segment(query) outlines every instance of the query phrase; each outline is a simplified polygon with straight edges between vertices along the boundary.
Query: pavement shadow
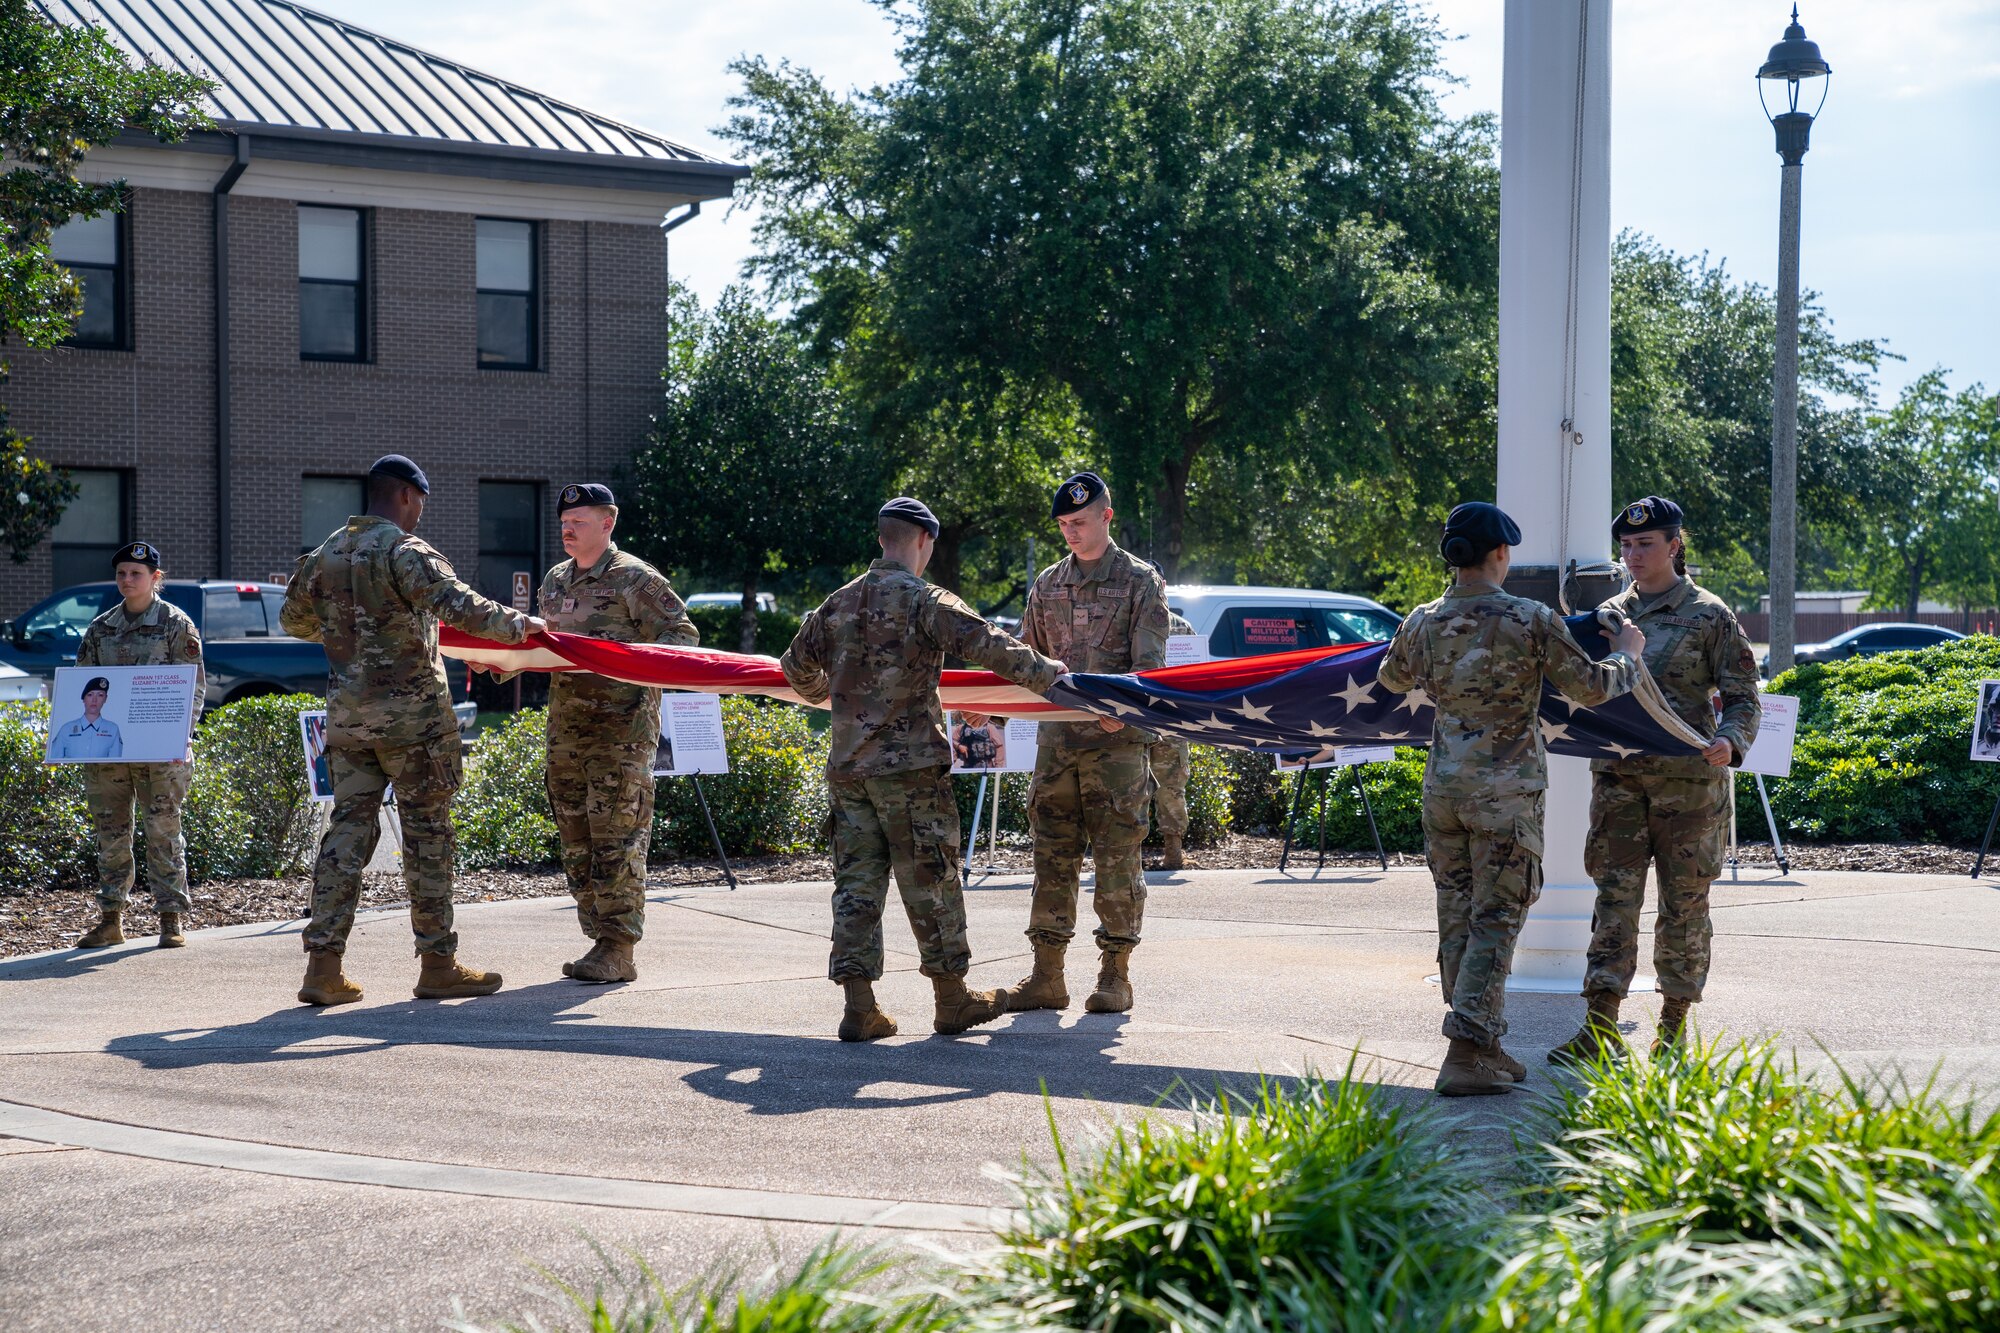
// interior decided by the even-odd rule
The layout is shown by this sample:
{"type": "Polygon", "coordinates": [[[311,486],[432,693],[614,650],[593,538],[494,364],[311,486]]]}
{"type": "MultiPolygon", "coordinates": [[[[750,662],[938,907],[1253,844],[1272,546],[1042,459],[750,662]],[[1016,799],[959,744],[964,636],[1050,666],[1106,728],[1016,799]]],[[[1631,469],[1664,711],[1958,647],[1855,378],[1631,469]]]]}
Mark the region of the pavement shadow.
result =
{"type": "MultiPolygon", "coordinates": [[[[1137,1063],[1116,1058],[1127,1016],[1043,1011],[1011,1015],[960,1036],[846,1045],[830,1038],[754,1032],[596,1023],[588,1009],[605,993],[563,981],[520,987],[490,997],[446,1005],[428,1000],[319,1010],[290,1006],[248,1022],[209,1029],[172,1029],[114,1037],[104,1049],[147,1069],[185,1069],[347,1059],[392,1047],[446,1045],[542,1052],[564,1048],[586,1055],[693,1067],[678,1075],[691,1090],[759,1114],[788,1115],[824,1110],[923,1106],[972,1101],[1005,1093],[1143,1106],[1178,1104],[1225,1089],[1238,1094],[1255,1088],[1259,1076],[1235,1070],[1137,1063]]],[[[921,1033],[928,1014],[903,1015],[904,1033],[921,1033]]]]}
{"type": "Polygon", "coordinates": [[[158,946],[150,937],[136,937],[121,945],[88,950],[74,948],[0,967],[0,982],[57,979],[90,975],[122,961],[148,956],[158,951],[158,946]]]}

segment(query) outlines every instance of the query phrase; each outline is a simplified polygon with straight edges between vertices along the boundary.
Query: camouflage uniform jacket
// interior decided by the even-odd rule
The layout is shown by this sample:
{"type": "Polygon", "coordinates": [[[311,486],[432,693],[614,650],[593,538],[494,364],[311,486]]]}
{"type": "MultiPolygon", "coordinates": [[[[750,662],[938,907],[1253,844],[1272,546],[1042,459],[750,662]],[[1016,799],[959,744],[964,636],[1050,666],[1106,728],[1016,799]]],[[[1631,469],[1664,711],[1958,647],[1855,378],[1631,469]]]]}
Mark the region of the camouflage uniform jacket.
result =
{"type": "Polygon", "coordinates": [[[450,564],[433,547],[379,516],[357,516],[297,563],[280,615],[281,626],[293,636],[323,643],[329,660],[327,744],[372,747],[416,746],[456,731],[448,684],[438,645],[440,619],[467,633],[504,643],[520,643],[526,634],[526,617],[486,598],[458,580],[450,564]]]}
{"type": "Polygon", "coordinates": [[[864,575],[844,586],[808,615],[780,663],[786,678],[809,703],[831,702],[832,718],[827,773],[837,779],[861,779],[949,764],[951,755],[937,690],[944,657],[948,653],[987,668],[1028,689],[1045,693],[1061,673],[1062,666],[990,625],[953,593],[929,584],[898,562],[878,558],[864,575]]]}
{"type": "Polygon", "coordinates": [[[1544,678],[1575,704],[1594,707],[1630,690],[1638,677],[1638,664],[1622,651],[1594,663],[1572,637],[1556,612],[1542,603],[1510,595],[1488,582],[1454,586],[1440,599],[1415,609],[1398,630],[1379,666],[1378,681],[1392,693],[1422,692],[1435,707],[1433,738],[1425,775],[1426,793],[1456,798],[1497,798],[1538,792],[1546,788],[1545,752],[1538,718],[1544,678]]]}
{"type": "Polygon", "coordinates": [[[193,664],[197,666],[192,715],[196,720],[201,716],[207,689],[200,637],[189,615],[158,595],[146,612],[136,617],[129,615],[121,599],[90,622],[79,645],[75,665],[80,666],[137,666],[193,664]]]}
{"type": "MultiPolygon", "coordinates": [[[[1603,603],[1635,622],[1646,636],[1645,663],[1674,711],[1702,736],[1728,738],[1739,761],[1753,743],[1761,721],[1760,677],[1751,647],[1732,611],[1720,598],[1684,578],[1643,612],[1637,586],[1629,587],[1603,603]],[[1719,690],[1724,708],[1719,727],[1710,695],[1719,690]]],[[[1699,756],[1640,756],[1619,760],[1592,760],[1593,771],[1696,777],[1719,776],[1721,771],[1699,756]]]]}
{"type": "MultiPolygon", "coordinates": [[[[579,570],[573,558],[551,568],[539,589],[539,613],[552,629],[626,643],[698,644],[700,635],[666,577],[648,563],[611,545],[589,569],[579,570]]],[[[547,734],[551,747],[654,743],[659,735],[660,690],[612,680],[590,673],[572,672],[551,675],[547,734]]]]}
{"type": "Polygon", "coordinates": [[[1191,635],[1195,632],[1191,623],[1178,613],[1170,609],[1168,613],[1168,631],[1169,637],[1191,635]]]}
{"type": "MultiPolygon", "coordinates": [[[[1088,569],[1072,554],[1041,572],[1030,589],[1023,624],[1023,639],[1034,648],[1066,664],[1073,673],[1127,673],[1163,667],[1169,624],[1164,581],[1155,569],[1114,545],[1088,569]]],[[[1157,736],[1130,726],[1108,733],[1095,722],[1047,722],[1039,726],[1040,743],[1077,749],[1151,743],[1157,736]]]]}

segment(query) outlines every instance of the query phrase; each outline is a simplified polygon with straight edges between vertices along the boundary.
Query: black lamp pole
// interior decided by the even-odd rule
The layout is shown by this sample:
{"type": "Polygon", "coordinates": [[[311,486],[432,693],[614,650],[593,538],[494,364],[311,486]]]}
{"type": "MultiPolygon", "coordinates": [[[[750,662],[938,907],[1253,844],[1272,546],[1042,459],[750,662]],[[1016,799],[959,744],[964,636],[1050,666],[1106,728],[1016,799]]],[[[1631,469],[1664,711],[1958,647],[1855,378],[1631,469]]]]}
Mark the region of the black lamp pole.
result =
{"type": "MultiPolygon", "coordinates": [[[[1760,102],[1767,82],[1784,83],[1787,109],[1774,115],[1766,103],[1765,111],[1776,132],[1776,148],[1782,160],[1776,350],[1774,363],[1770,551],[1770,669],[1773,676],[1791,666],[1795,647],[1798,333],[1800,208],[1802,163],[1809,146],[1810,129],[1819,107],[1809,112],[1799,110],[1801,83],[1831,75],[1817,45],[1807,39],[1794,4],[1791,22],[1758,73],[1760,102]]],[[[1824,102],[1826,85],[1821,85],[1820,107],[1824,102]]]]}

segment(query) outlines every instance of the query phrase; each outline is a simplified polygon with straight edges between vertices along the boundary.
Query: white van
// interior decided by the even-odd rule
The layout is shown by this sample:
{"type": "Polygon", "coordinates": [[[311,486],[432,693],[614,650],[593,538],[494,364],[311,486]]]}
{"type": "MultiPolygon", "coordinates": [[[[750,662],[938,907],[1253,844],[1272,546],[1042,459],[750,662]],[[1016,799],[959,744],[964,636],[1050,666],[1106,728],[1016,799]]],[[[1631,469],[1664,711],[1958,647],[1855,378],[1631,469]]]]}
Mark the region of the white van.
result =
{"type": "Polygon", "coordinates": [[[1207,636],[1210,657],[1231,658],[1352,643],[1388,641],[1402,619],[1380,603],[1362,597],[1312,589],[1189,585],[1170,585],[1167,589],[1169,608],[1189,621],[1196,633],[1207,636]]]}

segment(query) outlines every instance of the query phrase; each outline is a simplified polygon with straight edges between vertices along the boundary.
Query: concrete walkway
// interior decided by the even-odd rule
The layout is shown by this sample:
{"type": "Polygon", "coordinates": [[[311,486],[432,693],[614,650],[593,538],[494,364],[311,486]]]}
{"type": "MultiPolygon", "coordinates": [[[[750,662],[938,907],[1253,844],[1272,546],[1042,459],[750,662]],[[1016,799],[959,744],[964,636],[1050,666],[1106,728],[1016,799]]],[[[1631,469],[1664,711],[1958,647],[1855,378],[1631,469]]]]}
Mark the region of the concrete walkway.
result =
{"type": "MultiPolygon", "coordinates": [[[[953,1040],[928,1034],[929,997],[897,908],[886,926],[893,971],[879,990],[907,1035],[865,1048],[833,1041],[839,992],[825,981],[825,884],[662,892],[653,897],[639,983],[602,989],[561,980],[556,968],[583,947],[566,900],[462,907],[458,919],[467,961],[506,972],[508,989],[476,1001],[415,1002],[407,920],[399,911],[366,914],[348,955],[367,1000],[325,1012],[292,1003],[301,970],[297,922],[199,932],[183,952],[145,945],[0,963],[0,1327],[21,1329],[441,1329],[458,1299],[475,1319],[536,1309],[537,1264],[588,1286],[599,1270],[589,1242],[635,1250],[672,1281],[726,1258],[761,1262],[808,1248],[834,1228],[973,1246],[1012,1200],[1001,1172],[1050,1160],[1048,1116],[1074,1141],[1188,1095],[1314,1068],[1338,1074],[1357,1049],[1363,1075],[1425,1106],[1441,1042],[1428,876],[1404,870],[1285,878],[1253,871],[1154,876],[1132,1016],[1083,1014],[1094,957],[1071,953],[1072,1010],[1016,1016],[953,1040]]],[[[1781,1035],[1804,1055],[2000,1086],[2000,886],[1961,878],[1814,873],[1718,886],[1714,983],[1699,1016],[1707,1031],[1781,1035]]],[[[1025,884],[992,880],[971,896],[976,985],[1011,982],[1024,969],[1025,884]]],[[[1541,1056],[1576,1026],[1575,997],[1514,996],[1509,1046],[1532,1064],[1530,1092],[1549,1086],[1541,1056]]],[[[1501,1151],[1535,1099],[1519,1094],[1455,1106],[1501,1151]]],[[[1628,1007],[1639,1040],[1659,1003],[1651,996],[1628,1007]]]]}

